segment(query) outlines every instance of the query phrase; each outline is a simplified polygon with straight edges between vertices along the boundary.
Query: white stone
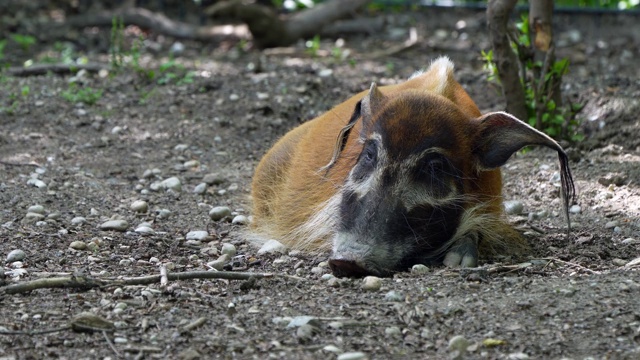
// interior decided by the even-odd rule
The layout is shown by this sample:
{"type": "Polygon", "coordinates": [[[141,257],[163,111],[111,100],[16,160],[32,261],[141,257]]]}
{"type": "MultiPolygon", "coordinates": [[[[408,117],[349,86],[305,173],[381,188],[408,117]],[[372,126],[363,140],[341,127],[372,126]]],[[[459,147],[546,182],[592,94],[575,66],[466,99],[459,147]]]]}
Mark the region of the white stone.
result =
{"type": "Polygon", "coordinates": [[[87,244],[85,242],[77,240],[70,243],[69,247],[76,250],[83,250],[87,248],[87,244]]]}
{"type": "Polygon", "coordinates": [[[130,207],[131,209],[132,210],[139,213],[146,213],[148,210],[148,203],[145,201],[141,200],[137,200],[133,202],[130,207]]]}
{"type": "Polygon", "coordinates": [[[234,257],[237,252],[236,247],[232,244],[228,243],[224,243],[222,244],[221,253],[224,254],[225,254],[229,256],[230,257],[234,257]]]}
{"type": "Polygon", "coordinates": [[[127,230],[128,226],[129,226],[127,221],[125,220],[109,220],[99,226],[100,230],[111,230],[120,231],[122,232],[127,230]]]}
{"type": "Polygon", "coordinates": [[[524,209],[524,206],[522,202],[517,200],[509,200],[504,202],[504,207],[506,214],[511,215],[518,215],[522,213],[524,209]]]}
{"type": "Polygon", "coordinates": [[[200,195],[204,194],[206,192],[207,188],[207,184],[203,182],[199,184],[194,188],[193,193],[200,195]]]}
{"type": "Polygon", "coordinates": [[[41,205],[32,205],[34,206],[30,206],[27,210],[27,213],[35,213],[44,215],[45,211],[44,207],[41,205]]]}
{"type": "Polygon", "coordinates": [[[241,225],[246,225],[249,221],[246,215],[238,215],[234,217],[232,221],[232,224],[241,225]]]}
{"type": "Polygon", "coordinates": [[[422,264],[414,264],[411,269],[411,273],[418,274],[424,274],[428,273],[429,269],[428,267],[422,264]]]}
{"type": "Polygon", "coordinates": [[[382,279],[378,277],[374,276],[367,276],[363,279],[362,283],[361,288],[366,291],[378,291],[381,287],[382,283],[382,279]]]}
{"type": "Polygon", "coordinates": [[[279,253],[283,254],[287,252],[288,248],[285,245],[274,239],[271,239],[264,243],[257,253],[258,255],[267,254],[279,253]]]}
{"type": "Polygon", "coordinates": [[[196,240],[201,241],[210,240],[210,237],[208,231],[201,230],[197,230],[195,231],[191,231],[186,234],[186,240],[196,240]]]}
{"type": "Polygon", "coordinates": [[[361,352],[346,352],[337,356],[336,360],[365,360],[367,359],[367,355],[365,353],[361,352]]]}
{"type": "Polygon", "coordinates": [[[221,220],[226,217],[231,215],[231,211],[229,207],[223,206],[216,206],[218,207],[213,207],[209,212],[209,216],[213,221],[217,221],[221,220]]]}
{"type": "Polygon", "coordinates": [[[160,184],[163,188],[172,190],[177,192],[181,192],[182,187],[181,180],[176,177],[171,177],[162,181],[160,184]]]}
{"type": "Polygon", "coordinates": [[[36,187],[39,188],[46,188],[47,185],[41,180],[35,178],[31,178],[27,181],[27,185],[31,185],[36,187]]]}
{"type": "Polygon", "coordinates": [[[6,261],[7,263],[11,263],[16,261],[20,261],[24,259],[26,257],[26,253],[23,250],[17,249],[16,250],[12,250],[7,256],[6,261]]]}

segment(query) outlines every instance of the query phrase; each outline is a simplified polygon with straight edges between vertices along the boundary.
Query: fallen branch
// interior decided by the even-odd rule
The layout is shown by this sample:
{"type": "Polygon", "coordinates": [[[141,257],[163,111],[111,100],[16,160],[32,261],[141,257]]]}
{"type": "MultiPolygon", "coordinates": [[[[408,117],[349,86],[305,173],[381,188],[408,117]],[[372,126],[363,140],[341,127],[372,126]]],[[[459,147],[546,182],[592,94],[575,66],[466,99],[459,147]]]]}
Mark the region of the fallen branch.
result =
{"type": "Polygon", "coordinates": [[[80,28],[87,27],[111,27],[113,19],[116,17],[122,19],[122,23],[126,25],[134,25],[144,29],[148,29],[157,33],[174,37],[178,39],[188,39],[204,41],[211,41],[227,39],[234,34],[239,37],[237,32],[229,32],[229,26],[213,26],[203,27],[195,26],[170,19],[161,13],[156,13],[143,8],[125,8],[115,11],[103,11],[95,13],[84,14],[68,18],[63,25],[63,29],[70,27],[80,28]]]}
{"type": "MultiPolygon", "coordinates": [[[[147,276],[112,280],[102,279],[98,279],[86,276],[77,276],[50,278],[39,279],[5,286],[0,289],[0,293],[13,294],[29,292],[34,290],[46,288],[72,288],[86,290],[98,287],[117,286],[146,285],[161,282],[163,275],[153,275],[147,276]]],[[[168,281],[198,279],[215,279],[238,280],[247,280],[251,278],[268,278],[276,276],[270,273],[264,273],[213,271],[196,271],[192,272],[172,273],[165,274],[168,281]]],[[[284,275],[279,276],[296,280],[300,280],[300,278],[284,275]]]]}
{"type": "Polygon", "coordinates": [[[23,163],[18,163],[1,160],[0,159],[0,164],[8,166],[28,166],[41,167],[41,165],[35,162],[23,163]]]}
{"type": "Polygon", "coordinates": [[[283,46],[289,45],[300,39],[310,38],[322,32],[323,27],[339,19],[351,14],[363,6],[370,2],[370,0],[353,0],[349,1],[337,0],[331,0],[318,4],[311,8],[294,14],[287,18],[283,18],[268,7],[258,4],[250,3],[240,0],[229,0],[216,3],[204,10],[207,15],[222,18],[239,20],[247,24],[257,46],[263,48],[283,46]]]}
{"type": "Polygon", "coordinates": [[[102,70],[107,70],[109,69],[108,65],[99,63],[77,64],[67,64],[57,63],[55,64],[38,64],[27,67],[12,67],[6,70],[6,74],[12,76],[21,77],[43,75],[50,73],[54,73],[59,75],[74,74],[81,70],[92,72],[98,72],[102,70]]]}

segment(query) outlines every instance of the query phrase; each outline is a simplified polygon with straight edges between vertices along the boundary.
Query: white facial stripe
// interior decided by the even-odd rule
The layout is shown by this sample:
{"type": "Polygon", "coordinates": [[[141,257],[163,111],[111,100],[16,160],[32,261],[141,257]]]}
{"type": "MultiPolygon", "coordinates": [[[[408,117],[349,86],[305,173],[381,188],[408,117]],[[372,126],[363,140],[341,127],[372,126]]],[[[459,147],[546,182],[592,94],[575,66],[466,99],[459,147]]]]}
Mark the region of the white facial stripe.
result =
{"type": "MultiPolygon", "coordinates": [[[[360,198],[364,197],[368,192],[379,184],[387,161],[387,154],[382,144],[382,136],[378,133],[373,133],[368,139],[378,141],[377,152],[377,164],[373,172],[367,176],[365,180],[357,182],[352,181],[355,165],[345,183],[345,190],[355,193],[360,198]]],[[[365,139],[361,139],[361,143],[365,141],[365,139]]]]}

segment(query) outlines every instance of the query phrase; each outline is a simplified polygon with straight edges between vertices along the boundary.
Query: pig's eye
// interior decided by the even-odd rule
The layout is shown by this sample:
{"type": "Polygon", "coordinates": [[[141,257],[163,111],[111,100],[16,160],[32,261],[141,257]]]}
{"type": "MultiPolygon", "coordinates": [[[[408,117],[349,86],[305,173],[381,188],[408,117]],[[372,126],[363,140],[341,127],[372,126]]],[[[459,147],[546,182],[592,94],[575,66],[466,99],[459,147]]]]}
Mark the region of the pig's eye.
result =
{"type": "Polygon", "coordinates": [[[376,166],[377,162],[377,143],[373,141],[368,141],[365,145],[363,150],[358,160],[358,165],[354,169],[353,175],[353,179],[357,182],[362,181],[366,178],[372,173],[376,166]]]}
{"type": "Polygon", "coordinates": [[[363,151],[361,160],[363,165],[371,165],[369,166],[375,165],[377,158],[377,147],[376,142],[370,142],[365,145],[365,147],[363,151]]]}

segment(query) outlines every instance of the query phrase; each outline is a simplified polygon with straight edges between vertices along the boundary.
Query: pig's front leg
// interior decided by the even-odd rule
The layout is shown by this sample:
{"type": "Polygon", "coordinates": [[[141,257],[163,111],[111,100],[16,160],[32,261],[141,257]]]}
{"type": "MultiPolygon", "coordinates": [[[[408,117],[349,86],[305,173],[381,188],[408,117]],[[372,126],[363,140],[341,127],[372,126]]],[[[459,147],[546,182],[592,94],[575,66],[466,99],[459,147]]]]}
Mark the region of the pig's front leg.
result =
{"type": "Polygon", "coordinates": [[[478,260],[478,245],[479,233],[472,231],[467,233],[462,237],[453,243],[451,247],[447,252],[443,261],[444,265],[454,268],[459,267],[476,267],[478,260]]]}

